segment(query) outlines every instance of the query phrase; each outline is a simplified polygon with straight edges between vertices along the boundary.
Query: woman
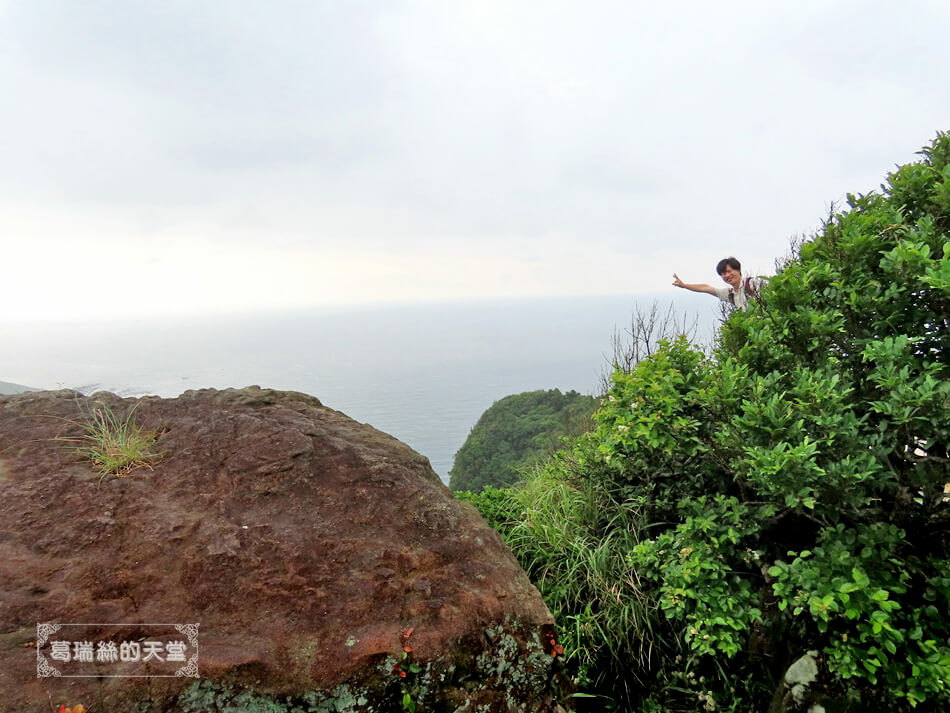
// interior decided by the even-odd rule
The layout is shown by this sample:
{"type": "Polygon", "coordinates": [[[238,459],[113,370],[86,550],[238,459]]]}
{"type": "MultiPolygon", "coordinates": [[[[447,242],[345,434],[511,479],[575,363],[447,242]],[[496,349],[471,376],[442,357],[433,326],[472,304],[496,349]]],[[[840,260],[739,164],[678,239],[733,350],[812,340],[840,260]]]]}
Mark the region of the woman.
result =
{"type": "Polygon", "coordinates": [[[741,274],[741,264],[735,257],[727,257],[717,264],[716,271],[730,287],[716,287],[702,283],[689,284],[683,282],[674,272],[674,286],[697,292],[705,293],[716,296],[721,300],[741,309],[746,307],[750,298],[758,299],[760,291],[764,283],[764,278],[756,277],[743,278],[741,274]]]}

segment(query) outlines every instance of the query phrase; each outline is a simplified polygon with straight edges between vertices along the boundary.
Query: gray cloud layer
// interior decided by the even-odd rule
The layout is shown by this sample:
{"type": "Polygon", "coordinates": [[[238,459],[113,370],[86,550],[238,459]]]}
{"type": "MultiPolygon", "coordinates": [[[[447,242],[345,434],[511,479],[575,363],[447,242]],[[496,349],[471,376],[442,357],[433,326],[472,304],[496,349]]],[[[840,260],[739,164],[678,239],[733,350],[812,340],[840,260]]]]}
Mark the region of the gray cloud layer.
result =
{"type": "Polygon", "coordinates": [[[38,240],[83,239],[94,247],[101,230],[112,230],[147,255],[196,232],[222,250],[339,249],[488,257],[493,251],[539,262],[582,251],[629,264],[663,251],[702,254],[780,255],[788,236],[814,228],[828,202],[848,192],[874,189],[888,166],[905,161],[950,118],[948,5],[938,2],[804,2],[773,8],[766,3],[492,2],[163,2],[26,0],[0,4],[0,84],[7,99],[0,121],[1,178],[9,231],[38,240]],[[15,221],[9,214],[33,206],[15,221]]]}

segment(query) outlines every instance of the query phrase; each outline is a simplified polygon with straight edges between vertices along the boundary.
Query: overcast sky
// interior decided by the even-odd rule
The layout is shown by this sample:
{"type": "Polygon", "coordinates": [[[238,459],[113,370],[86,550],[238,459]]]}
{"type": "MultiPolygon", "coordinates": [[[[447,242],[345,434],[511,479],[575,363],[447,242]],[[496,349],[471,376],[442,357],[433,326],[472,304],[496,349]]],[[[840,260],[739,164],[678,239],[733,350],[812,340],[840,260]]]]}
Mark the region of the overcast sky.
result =
{"type": "Polygon", "coordinates": [[[2,321],[227,312],[359,302],[537,295],[626,294],[669,289],[673,270],[687,281],[714,282],[717,259],[734,253],[753,272],[766,274],[794,236],[815,231],[832,201],[877,188],[893,165],[906,162],[941,129],[950,129],[950,4],[946,0],[749,2],[474,1],[0,0],[0,216],[2,321]]]}

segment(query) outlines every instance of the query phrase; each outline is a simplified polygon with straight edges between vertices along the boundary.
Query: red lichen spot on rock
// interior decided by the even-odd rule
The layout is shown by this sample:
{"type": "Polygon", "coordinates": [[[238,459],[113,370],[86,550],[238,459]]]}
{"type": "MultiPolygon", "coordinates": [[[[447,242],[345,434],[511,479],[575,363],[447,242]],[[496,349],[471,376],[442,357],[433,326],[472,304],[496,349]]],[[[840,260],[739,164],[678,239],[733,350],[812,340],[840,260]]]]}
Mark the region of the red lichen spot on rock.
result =
{"type": "Polygon", "coordinates": [[[564,654],[564,648],[557,643],[553,633],[546,633],[545,636],[546,651],[553,657],[564,654]]]}

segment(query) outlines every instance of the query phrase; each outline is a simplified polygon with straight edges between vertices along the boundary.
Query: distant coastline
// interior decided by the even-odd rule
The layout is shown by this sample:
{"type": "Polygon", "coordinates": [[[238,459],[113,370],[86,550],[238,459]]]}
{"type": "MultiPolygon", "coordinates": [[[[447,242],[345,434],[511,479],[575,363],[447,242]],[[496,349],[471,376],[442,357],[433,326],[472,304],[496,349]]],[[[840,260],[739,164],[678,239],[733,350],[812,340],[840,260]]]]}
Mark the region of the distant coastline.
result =
{"type": "MultiPolygon", "coordinates": [[[[433,468],[447,483],[455,455],[484,411],[506,395],[546,389],[592,393],[598,388],[613,334],[630,326],[632,309],[651,306],[657,295],[641,295],[459,302],[249,315],[245,317],[143,320],[139,323],[34,324],[0,327],[5,349],[0,354],[0,373],[12,383],[47,389],[71,389],[87,394],[102,390],[124,397],[174,397],[189,389],[243,387],[251,384],[312,394],[329,407],[396,437],[430,459],[433,468]]],[[[670,291],[669,300],[680,313],[699,315],[703,342],[710,340],[718,319],[718,308],[707,295],[670,291]]]]}
{"type": "Polygon", "coordinates": [[[0,395],[9,395],[26,392],[35,391],[40,391],[41,389],[26,386],[9,382],[0,381],[0,395]]]}

